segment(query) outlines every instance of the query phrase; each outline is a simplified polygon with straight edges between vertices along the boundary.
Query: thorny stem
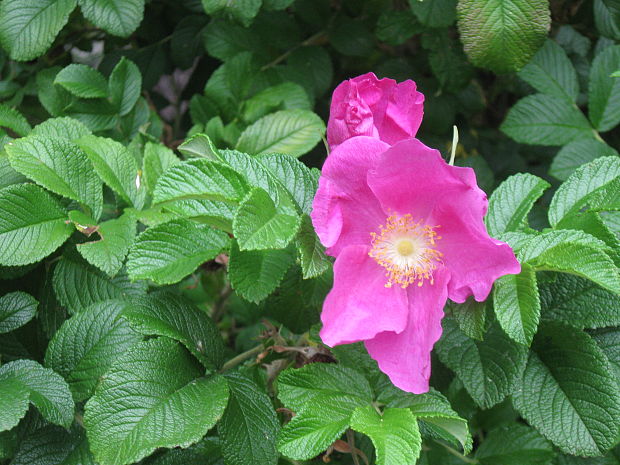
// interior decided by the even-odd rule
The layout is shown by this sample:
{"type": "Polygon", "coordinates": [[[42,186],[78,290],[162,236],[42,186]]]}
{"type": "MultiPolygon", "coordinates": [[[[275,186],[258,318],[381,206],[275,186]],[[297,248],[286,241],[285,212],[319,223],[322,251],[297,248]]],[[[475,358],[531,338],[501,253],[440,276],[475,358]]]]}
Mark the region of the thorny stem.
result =
{"type": "Polygon", "coordinates": [[[220,370],[220,372],[224,372],[229,370],[235,367],[243,362],[248,359],[262,352],[264,349],[263,343],[247,351],[240,354],[229,360],[224,364],[220,370]]]}
{"type": "Polygon", "coordinates": [[[444,443],[437,441],[435,441],[436,443],[441,445],[442,446],[446,449],[446,451],[460,459],[462,461],[469,464],[479,464],[479,461],[475,459],[466,457],[466,456],[444,443]]]}

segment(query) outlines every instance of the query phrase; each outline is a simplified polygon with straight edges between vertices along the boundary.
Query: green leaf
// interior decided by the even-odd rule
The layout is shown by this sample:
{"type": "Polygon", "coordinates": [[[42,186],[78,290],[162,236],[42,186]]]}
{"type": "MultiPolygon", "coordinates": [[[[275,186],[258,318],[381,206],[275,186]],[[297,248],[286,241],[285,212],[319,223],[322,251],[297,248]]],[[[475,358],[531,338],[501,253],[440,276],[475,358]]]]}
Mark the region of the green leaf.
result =
{"type": "Polygon", "coordinates": [[[447,302],[446,308],[454,318],[462,332],[472,339],[483,340],[486,327],[486,316],[487,302],[477,302],[471,295],[463,304],[457,304],[451,301],[447,302]]]}
{"type": "Polygon", "coordinates": [[[234,2],[230,2],[226,0],[202,0],[202,4],[206,13],[210,15],[217,13],[226,13],[233,17],[246,27],[250,25],[260,9],[262,2],[261,0],[238,0],[234,2]]]}
{"type": "Polygon", "coordinates": [[[589,84],[589,114],[590,120],[595,128],[602,132],[608,131],[620,123],[620,81],[609,75],[620,67],[620,46],[610,46],[594,57],[590,71],[589,84]]]}
{"type": "Polygon", "coordinates": [[[65,109],[72,103],[73,96],[60,86],[54,86],[54,79],[61,68],[57,66],[49,68],[45,68],[38,72],[36,76],[36,84],[39,101],[51,116],[59,116],[64,114],[65,109]]]}
{"type": "Polygon", "coordinates": [[[120,195],[123,200],[139,209],[144,205],[145,188],[139,189],[138,175],[138,167],[135,159],[128,149],[120,143],[108,138],[89,135],[79,139],[76,143],[86,154],[92,163],[96,172],[107,185],[120,195]]]}
{"type": "Polygon", "coordinates": [[[214,258],[227,246],[229,239],[226,233],[183,219],[177,219],[148,229],[139,235],[129,253],[127,264],[128,275],[133,279],[150,279],[159,284],[169,284],[177,282],[194,271],[203,263],[214,258]]]}
{"type": "Polygon", "coordinates": [[[558,227],[565,229],[572,229],[585,232],[604,242],[609,247],[605,250],[616,265],[620,264],[620,237],[614,233],[604,221],[601,213],[589,211],[569,216],[562,220],[558,227]]]}
{"type": "Polygon", "coordinates": [[[30,402],[35,406],[46,420],[52,423],[67,427],[73,422],[74,405],[69,388],[61,376],[50,369],[45,368],[33,360],[17,360],[0,366],[0,385],[4,394],[4,387],[5,383],[14,395],[17,387],[28,392],[30,402]]]}
{"type": "Polygon", "coordinates": [[[521,344],[529,346],[537,330],[540,317],[541,306],[539,297],[535,269],[526,263],[522,263],[520,275],[506,275],[498,279],[494,284],[493,297],[494,310],[501,327],[512,339],[521,344]]]}
{"type": "Polygon", "coordinates": [[[41,0],[34,3],[30,0],[4,0],[0,5],[0,42],[4,48],[8,50],[12,59],[20,61],[27,61],[36,58],[44,53],[50,46],[60,31],[67,22],[71,13],[76,5],[76,0],[41,0]]]}
{"type": "Polygon", "coordinates": [[[567,180],[574,171],[582,165],[586,164],[599,157],[620,156],[616,150],[605,143],[594,139],[587,139],[572,142],[562,147],[553,160],[549,170],[549,174],[562,181],[567,180]]]}
{"type": "Polygon", "coordinates": [[[555,455],[551,444],[532,429],[522,424],[514,423],[491,431],[476,451],[475,457],[483,465],[547,465],[555,455]]]}
{"type": "Polygon", "coordinates": [[[83,431],[75,427],[69,432],[62,428],[53,426],[45,426],[27,435],[21,443],[20,447],[10,465],[96,465],[89,448],[89,444],[83,431]]]}
{"type": "Polygon", "coordinates": [[[171,339],[160,338],[139,343],[129,350],[114,363],[97,389],[94,396],[86,403],[84,421],[93,453],[100,465],[124,465],[141,459],[160,447],[186,447],[202,438],[222,415],[228,399],[228,391],[226,380],[218,375],[199,378],[201,372],[188,352],[171,339]],[[170,420],[175,421],[172,428],[170,420]]]}
{"type": "Polygon", "coordinates": [[[557,324],[542,325],[536,337],[525,369],[513,394],[514,405],[524,418],[563,451],[575,455],[592,456],[601,455],[615,443],[620,419],[620,396],[617,383],[607,359],[595,342],[585,333],[568,326],[557,324]]]}
{"type": "Polygon", "coordinates": [[[298,157],[310,151],[321,139],[325,132],[325,124],[317,115],[307,110],[282,110],[263,117],[244,130],[237,143],[236,150],[252,154],[275,153],[283,153],[291,156],[298,157]]]}
{"type": "Polygon", "coordinates": [[[398,408],[387,408],[380,414],[370,405],[356,408],[351,419],[351,428],[370,437],[375,448],[377,465],[391,465],[412,464],[416,462],[420,454],[422,442],[417,422],[410,410],[398,408]]]}
{"type": "Polygon", "coordinates": [[[567,144],[575,140],[582,139],[594,138],[595,134],[588,121],[578,108],[565,100],[542,94],[536,94],[525,97],[517,102],[509,111],[500,128],[503,132],[518,142],[527,144],[538,145],[559,146],[567,144]]]}
{"type": "Polygon", "coordinates": [[[301,85],[290,82],[286,82],[266,88],[252,97],[246,100],[243,104],[243,119],[248,122],[253,122],[273,111],[277,110],[294,109],[311,110],[312,106],[307,93],[301,85]]]}
{"type": "Polygon", "coordinates": [[[573,273],[591,280],[610,291],[620,294],[620,278],[618,270],[613,261],[605,251],[605,243],[588,234],[579,231],[567,230],[558,230],[545,233],[536,236],[525,245],[519,252],[517,256],[521,263],[527,263],[539,270],[573,273]]]}
{"type": "Polygon", "coordinates": [[[278,448],[285,456],[298,460],[306,460],[312,458],[332,444],[345,430],[350,424],[352,414],[356,407],[368,406],[372,399],[372,392],[365,378],[356,371],[333,364],[313,363],[296,370],[289,369],[281,373],[278,378],[278,396],[285,406],[292,409],[296,414],[293,418],[281,431],[278,441],[278,448]]]}
{"type": "Polygon", "coordinates": [[[489,210],[485,218],[489,234],[494,237],[500,234],[511,231],[517,231],[527,226],[527,216],[535,202],[550,185],[542,179],[529,173],[520,173],[507,178],[493,193],[489,201],[489,210]]]}
{"type": "Polygon", "coordinates": [[[93,131],[104,131],[109,130],[118,125],[119,121],[117,111],[107,99],[87,99],[89,100],[78,99],[71,102],[66,108],[64,113],[80,121],[93,131]]]}
{"type": "Polygon", "coordinates": [[[77,249],[86,260],[112,277],[118,273],[122,266],[125,258],[134,241],[136,233],[136,220],[134,215],[127,212],[118,218],[106,221],[98,225],[96,232],[100,238],[89,242],[82,243],[77,245],[77,249]]]}
{"type": "Polygon", "coordinates": [[[241,296],[249,301],[257,303],[264,299],[276,289],[293,261],[293,255],[286,249],[258,251],[240,251],[237,242],[233,241],[231,247],[228,271],[232,288],[241,296]]]}
{"type": "Polygon", "coordinates": [[[71,234],[73,228],[70,224],[66,224],[67,213],[60,203],[44,190],[34,184],[16,184],[0,190],[0,264],[13,266],[30,264],[38,261],[55,251],[71,234]]]}
{"type": "Polygon", "coordinates": [[[9,332],[22,326],[32,319],[36,314],[39,302],[33,296],[21,291],[17,291],[6,294],[0,298],[0,334],[9,332]]]}
{"type": "Polygon", "coordinates": [[[545,43],[534,56],[521,70],[518,74],[520,78],[524,80],[538,91],[544,94],[566,100],[570,102],[575,102],[579,93],[579,84],[577,78],[577,74],[574,67],[563,48],[554,40],[548,39],[545,43]]]}
{"type": "Polygon", "coordinates": [[[452,25],[456,18],[456,10],[457,0],[425,0],[421,1],[417,0],[409,0],[409,4],[411,9],[421,23],[426,26],[434,28],[445,27],[452,25]]]}
{"type": "Polygon", "coordinates": [[[620,297],[613,293],[600,287],[591,281],[574,275],[562,274],[556,276],[556,280],[548,280],[540,284],[540,296],[543,320],[556,320],[580,329],[585,328],[597,328],[620,325],[620,297]]]}
{"type": "Polygon", "coordinates": [[[108,83],[102,74],[93,68],[83,64],[70,64],[59,72],[54,80],[54,84],[60,85],[72,94],[78,97],[85,98],[106,98],[108,95],[108,83]]]}
{"type": "Polygon", "coordinates": [[[24,116],[15,109],[0,103],[0,127],[4,127],[10,129],[20,136],[25,136],[31,132],[32,128],[24,116]]]}
{"type": "Polygon", "coordinates": [[[601,349],[614,369],[616,375],[616,379],[620,381],[620,330],[617,328],[605,328],[591,333],[591,335],[594,340],[601,349]]]}
{"type": "Polygon", "coordinates": [[[32,136],[14,141],[6,147],[12,167],[42,186],[60,195],[79,202],[91,208],[92,216],[96,219],[100,216],[102,209],[102,191],[101,182],[92,169],[92,165],[85,153],[76,145],[66,139],[56,139],[40,136],[32,136]]]}
{"type": "Polygon", "coordinates": [[[490,69],[497,73],[506,73],[517,71],[525,65],[543,44],[547,36],[550,25],[550,14],[548,2],[544,0],[459,0],[457,10],[459,31],[465,51],[474,65],[490,69]]]}
{"type": "Polygon", "coordinates": [[[86,19],[90,21],[98,27],[113,35],[121,37],[127,37],[136,30],[143,18],[145,0],[78,0],[82,13],[86,19]]]}
{"type": "Polygon", "coordinates": [[[169,168],[174,165],[179,163],[180,161],[173,151],[162,145],[149,142],[147,142],[144,149],[143,170],[142,176],[144,185],[149,193],[153,193],[156,183],[160,176],[169,168]]]}
{"type": "Polygon", "coordinates": [[[5,152],[0,152],[0,189],[16,184],[21,184],[27,182],[27,178],[13,169],[10,164],[8,157],[5,152]]]}
{"type": "Polygon", "coordinates": [[[304,279],[317,277],[329,269],[331,262],[325,254],[325,250],[314,230],[310,217],[304,214],[299,232],[296,239],[296,245],[298,249],[304,279]]]}
{"type": "Polygon", "coordinates": [[[37,125],[32,131],[31,135],[36,136],[40,136],[52,138],[59,138],[74,141],[84,136],[90,135],[91,132],[84,124],[77,120],[69,117],[60,117],[56,118],[51,118],[37,125]]]}
{"type": "MultiPolygon", "coordinates": [[[[375,33],[378,39],[390,45],[396,46],[404,43],[415,34],[420,32],[422,28],[414,15],[412,11],[404,10],[396,10],[386,9],[381,14],[378,19],[375,33]]],[[[453,14],[452,21],[456,18],[453,14]]]]}
{"type": "Polygon", "coordinates": [[[123,57],[113,69],[109,79],[108,90],[112,104],[118,109],[118,113],[122,116],[128,114],[132,109],[140,96],[142,84],[142,77],[138,68],[132,61],[123,57]]]}
{"type": "Polygon", "coordinates": [[[440,360],[456,373],[475,402],[482,408],[489,408],[503,400],[506,396],[512,392],[525,362],[527,355],[527,349],[508,338],[497,324],[490,327],[485,336],[484,341],[475,341],[463,334],[453,320],[445,317],[443,321],[444,332],[436,347],[440,360]]]}
{"type": "Polygon", "coordinates": [[[22,418],[26,415],[29,405],[30,393],[29,389],[22,384],[19,380],[12,378],[0,380],[0,387],[2,390],[2,395],[0,398],[0,431],[6,431],[10,430],[17,425],[22,418]]]}
{"type": "Polygon", "coordinates": [[[160,203],[188,199],[200,199],[238,202],[243,199],[248,191],[247,183],[243,177],[228,166],[206,159],[196,159],[174,165],[159,177],[153,193],[153,203],[160,203]]]}
{"type": "Polygon", "coordinates": [[[552,226],[557,226],[560,221],[567,216],[578,212],[590,201],[592,197],[597,191],[605,189],[607,185],[620,176],[620,157],[600,157],[589,163],[578,168],[557,190],[551,202],[549,209],[549,220],[552,226]]]}
{"type": "Polygon", "coordinates": [[[224,348],[222,338],[217,327],[204,311],[198,308],[186,299],[172,294],[158,293],[158,294],[132,299],[132,303],[123,310],[122,315],[136,331],[148,336],[156,335],[169,337],[180,342],[206,367],[210,369],[219,368],[223,362],[224,354],[224,348]]]}
{"type": "Polygon", "coordinates": [[[238,373],[231,373],[226,376],[229,388],[229,398],[227,407],[218,425],[218,435],[222,442],[222,452],[226,465],[249,465],[257,463],[264,465],[276,465],[278,461],[278,453],[276,449],[276,439],[280,429],[280,425],[269,397],[250,379],[238,373]]]}
{"type": "Polygon", "coordinates": [[[209,137],[205,134],[200,133],[192,136],[184,141],[177,149],[184,155],[189,158],[194,157],[206,158],[217,161],[221,160],[220,152],[209,137]]]}
{"type": "Polygon", "coordinates": [[[110,299],[125,298],[129,296],[141,295],[145,292],[146,284],[142,282],[131,283],[125,273],[117,275],[113,278],[109,278],[100,271],[83,261],[76,258],[62,257],[57,264],[53,276],[53,285],[54,291],[60,303],[68,309],[70,313],[78,313],[95,303],[110,299]]]}
{"type": "Polygon", "coordinates": [[[63,376],[67,382],[76,402],[88,399],[93,393],[100,380],[115,360],[128,349],[141,340],[141,336],[130,328],[129,323],[119,317],[124,308],[131,304],[118,300],[108,300],[94,304],[67,320],[55,334],[48,347],[45,357],[45,364],[63,376]]]}
{"type": "Polygon", "coordinates": [[[281,249],[287,246],[299,230],[301,219],[295,210],[290,200],[286,201],[286,196],[281,196],[279,205],[277,206],[266,191],[260,188],[254,188],[240,204],[233,222],[233,232],[238,242],[240,250],[252,250],[281,249]]]}

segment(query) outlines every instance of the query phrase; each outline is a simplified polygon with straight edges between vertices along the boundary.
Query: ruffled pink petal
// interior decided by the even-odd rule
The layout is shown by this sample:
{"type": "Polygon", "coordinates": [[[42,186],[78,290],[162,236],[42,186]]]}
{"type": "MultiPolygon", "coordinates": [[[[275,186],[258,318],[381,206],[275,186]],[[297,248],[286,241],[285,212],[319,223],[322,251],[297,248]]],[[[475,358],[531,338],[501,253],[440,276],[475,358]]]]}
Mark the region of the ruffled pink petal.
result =
{"type": "Polygon", "coordinates": [[[404,331],[400,333],[387,331],[380,333],[372,339],[366,341],[365,345],[371,357],[377,361],[380,369],[387,374],[394,385],[405,391],[421,394],[428,391],[431,368],[430,354],[434,344],[439,338],[442,332],[441,321],[444,315],[443,310],[447,297],[447,284],[450,278],[450,273],[445,269],[441,268],[434,271],[434,285],[427,281],[420,287],[413,285],[408,286],[407,291],[409,299],[409,316],[407,325],[404,331]]]}
{"type": "Polygon", "coordinates": [[[394,144],[402,140],[415,137],[416,134],[421,124],[423,116],[424,95],[417,91],[415,82],[408,80],[397,85],[390,96],[382,124],[377,123],[378,130],[380,138],[390,144],[394,144]]]}
{"type": "Polygon", "coordinates": [[[368,186],[366,179],[368,171],[374,166],[379,157],[389,146],[380,140],[364,136],[350,138],[337,147],[327,159],[323,167],[318,190],[314,200],[311,215],[314,227],[322,243],[329,248],[326,252],[335,257],[344,247],[354,244],[370,245],[370,232],[375,231],[385,220],[385,216],[375,196],[368,186]]]}
{"type": "Polygon", "coordinates": [[[490,237],[487,232],[481,217],[470,216],[459,200],[455,199],[453,204],[445,203],[433,211],[433,221],[441,226],[438,231],[442,238],[437,243],[437,249],[443,253],[442,259],[445,266],[450,270],[452,278],[448,286],[448,295],[451,300],[461,303],[472,294],[477,301],[482,301],[487,298],[496,279],[507,274],[518,274],[521,268],[510,246],[505,243],[490,237]]]}
{"type": "Polygon", "coordinates": [[[370,339],[382,331],[390,331],[396,333],[403,331],[407,323],[408,314],[407,291],[399,287],[385,288],[386,281],[383,268],[368,255],[369,247],[356,245],[344,248],[334,263],[334,284],[324,303],[321,318],[323,325],[320,335],[325,344],[332,347],[336,345],[350,343],[370,339]]]}

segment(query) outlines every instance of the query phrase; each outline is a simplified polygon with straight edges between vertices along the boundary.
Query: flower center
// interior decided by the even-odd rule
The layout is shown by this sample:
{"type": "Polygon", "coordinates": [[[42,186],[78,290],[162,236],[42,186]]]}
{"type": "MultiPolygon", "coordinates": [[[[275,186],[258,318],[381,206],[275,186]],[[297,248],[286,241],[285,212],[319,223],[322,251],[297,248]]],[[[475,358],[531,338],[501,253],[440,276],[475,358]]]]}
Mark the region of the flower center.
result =
{"type": "Polygon", "coordinates": [[[436,241],[441,239],[434,230],[440,227],[424,225],[420,221],[415,222],[410,214],[405,215],[392,215],[387,218],[385,224],[379,227],[380,233],[371,233],[372,238],[370,256],[386,269],[387,282],[385,287],[390,287],[394,284],[399,284],[403,289],[414,282],[420,287],[426,278],[433,284],[433,272],[441,262],[443,254],[435,248],[436,241]]]}

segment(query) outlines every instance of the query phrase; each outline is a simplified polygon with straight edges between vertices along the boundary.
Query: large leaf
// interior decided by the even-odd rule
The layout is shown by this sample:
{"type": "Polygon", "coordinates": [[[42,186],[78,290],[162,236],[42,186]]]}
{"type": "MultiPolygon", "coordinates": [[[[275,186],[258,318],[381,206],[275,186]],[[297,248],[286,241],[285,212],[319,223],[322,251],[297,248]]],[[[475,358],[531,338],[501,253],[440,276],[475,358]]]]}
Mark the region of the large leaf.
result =
{"type": "Polygon", "coordinates": [[[122,298],[144,294],[146,286],[145,282],[130,282],[126,274],[121,273],[112,278],[108,277],[100,271],[83,261],[76,258],[63,257],[55,267],[53,277],[53,285],[54,291],[60,303],[66,307],[70,313],[79,313],[94,303],[110,299],[122,298]]]}
{"type": "Polygon", "coordinates": [[[70,14],[76,6],[76,0],[42,0],[34,2],[30,0],[4,0],[0,5],[0,42],[9,52],[12,59],[23,61],[31,60],[43,54],[53,42],[56,36],[67,22],[70,14]]]}
{"type": "Polygon", "coordinates": [[[307,110],[282,110],[263,117],[244,130],[237,143],[236,150],[252,154],[275,153],[282,153],[297,157],[309,152],[321,139],[325,131],[325,124],[316,114],[307,110]]]}
{"type": "Polygon", "coordinates": [[[351,427],[355,430],[363,433],[370,437],[375,448],[377,465],[391,465],[412,464],[416,462],[421,450],[421,438],[416,419],[410,410],[399,408],[386,408],[380,415],[371,404],[363,407],[356,408],[351,419],[351,427]]]}
{"type": "Polygon", "coordinates": [[[523,417],[564,452],[576,455],[600,455],[614,444],[617,436],[620,419],[620,395],[617,382],[607,359],[595,342],[584,332],[559,324],[552,324],[541,327],[536,337],[525,369],[513,394],[514,404],[523,417]]]}
{"type": "Polygon", "coordinates": [[[174,341],[166,338],[160,338],[139,343],[119,358],[112,366],[92,397],[86,405],[84,419],[91,448],[100,465],[124,465],[141,459],[159,447],[186,447],[202,438],[222,415],[228,399],[228,391],[225,379],[217,375],[200,379],[201,372],[188,352],[174,341]]]}
{"type": "Polygon", "coordinates": [[[26,265],[42,259],[57,249],[70,235],[73,229],[70,224],[66,224],[67,214],[61,204],[48,193],[36,185],[28,184],[15,184],[0,190],[0,265],[26,265]]]}
{"type": "Polygon", "coordinates": [[[136,30],[143,18],[144,6],[145,0],[78,0],[82,12],[85,18],[106,31],[111,34],[122,37],[126,37],[136,30]]]}
{"type": "Polygon", "coordinates": [[[523,262],[521,272],[517,275],[507,275],[500,278],[495,282],[493,293],[493,304],[496,316],[503,330],[516,342],[529,346],[537,329],[540,316],[540,303],[535,270],[529,265],[523,262]]]}
{"type": "Polygon", "coordinates": [[[483,465],[547,465],[555,455],[550,443],[542,437],[533,429],[521,424],[515,423],[492,430],[476,451],[475,458],[483,465]]]}
{"type": "Polygon", "coordinates": [[[610,130],[620,122],[620,80],[611,76],[612,73],[620,68],[620,46],[610,46],[597,55],[594,59],[590,70],[589,85],[589,114],[590,120],[595,128],[602,132],[610,130]]]}
{"type": "Polygon", "coordinates": [[[292,202],[286,198],[286,195],[281,195],[279,205],[275,203],[266,191],[260,188],[254,188],[240,204],[233,222],[233,232],[241,250],[281,249],[287,246],[296,234],[300,226],[301,218],[296,212],[292,202]]]}
{"type": "Polygon", "coordinates": [[[142,76],[137,66],[131,61],[123,57],[114,68],[109,79],[108,90],[112,104],[117,108],[119,115],[123,116],[129,113],[132,109],[140,96],[142,83],[142,76]]]}
{"type": "Polygon", "coordinates": [[[56,139],[40,136],[31,136],[15,141],[6,147],[10,162],[14,169],[23,174],[42,186],[58,194],[81,203],[91,209],[92,216],[97,220],[102,210],[102,189],[100,180],[92,169],[92,165],[85,153],[76,145],[66,139],[56,139]]]}
{"type": "Polygon", "coordinates": [[[56,76],[54,84],[60,85],[73,95],[83,98],[103,98],[107,97],[107,93],[108,83],[102,74],[93,68],[83,64],[70,64],[59,72],[56,76]]]}
{"type": "Polygon", "coordinates": [[[224,348],[220,332],[213,322],[204,311],[199,309],[185,298],[169,294],[158,294],[138,298],[133,298],[130,305],[123,310],[122,315],[136,331],[148,336],[156,335],[169,337],[180,342],[209,369],[219,368],[223,362],[224,354],[224,348]]]}
{"type": "Polygon", "coordinates": [[[483,341],[475,341],[463,334],[453,320],[449,318],[443,318],[444,333],[436,346],[440,360],[456,373],[475,402],[483,408],[488,408],[502,401],[506,396],[512,392],[524,365],[527,355],[527,349],[508,338],[496,323],[486,333],[483,341]]]}
{"type": "Polygon", "coordinates": [[[65,322],[60,329],[56,332],[47,349],[45,360],[46,365],[58,372],[65,378],[68,383],[74,398],[78,402],[89,398],[93,393],[100,379],[116,359],[134,344],[141,340],[141,336],[130,328],[128,323],[119,317],[120,313],[129,304],[118,300],[108,300],[94,304],[65,322]]]}
{"type": "Polygon", "coordinates": [[[499,73],[504,73],[516,71],[526,64],[544,42],[550,26],[550,15],[548,2],[544,0],[459,0],[457,10],[459,31],[464,48],[470,59],[475,65],[487,68],[499,73]]]}
{"type": "Polygon", "coordinates": [[[145,188],[139,189],[138,176],[138,167],[135,159],[125,146],[111,139],[93,136],[85,136],[77,141],[77,145],[85,152],[101,179],[120,196],[123,200],[139,209],[144,205],[145,188]]]}
{"type": "Polygon", "coordinates": [[[25,117],[15,109],[0,103],[0,127],[9,128],[17,134],[21,136],[25,136],[33,130],[25,117]]]}
{"type": "Polygon", "coordinates": [[[517,231],[527,226],[527,216],[534,203],[550,185],[542,179],[528,173],[521,173],[512,176],[505,180],[493,193],[489,201],[489,209],[485,219],[489,234],[494,237],[500,234],[511,231],[517,231]]]}
{"type": "Polygon", "coordinates": [[[305,279],[317,277],[329,269],[331,263],[325,253],[325,249],[314,230],[310,217],[304,214],[299,232],[297,236],[296,245],[299,252],[300,263],[302,268],[303,276],[305,279]]]}
{"type": "Polygon", "coordinates": [[[187,199],[196,199],[217,200],[233,202],[238,202],[244,197],[248,190],[247,184],[244,178],[228,166],[205,159],[196,159],[174,165],[158,178],[153,195],[154,203],[168,202],[187,199]]]}
{"type": "Polygon", "coordinates": [[[293,261],[293,255],[286,249],[258,251],[240,251],[236,241],[232,241],[229,268],[229,279],[234,290],[247,300],[258,303],[274,291],[281,281],[293,261]]]}
{"type": "Polygon", "coordinates": [[[451,26],[456,18],[456,10],[457,0],[429,0],[422,2],[415,0],[409,0],[409,4],[412,11],[421,23],[426,26],[434,28],[451,26]]]}
{"type": "Polygon", "coordinates": [[[534,56],[521,70],[518,75],[541,93],[560,98],[565,99],[570,102],[575,102],[579,92],[579,85],[575,69],[563,48],[554,40],[548,39],[543,46],[534,56]]]}
{"type": "Polygon", "coordinates": [[[269,397],[250,379],[238,373],[232,373],[226,376],[229,388],[229,401],[223,416],[218,425],[218,434],[222,442],[222,451],[227,465],[251,465],[257,463],[264,465],[276,465],[279,455],[276,449],[276,439],[281,428],[269,397]]]}
{"type": "Polygon", "coordinates": [[[92,134],[91,132],[84,124],[77,120],[69,117],[49,118],[33,128],[31,135],[42,136],[52,138],[60,138],[74,141],[84,136],[92,134]]]}
{"type": "Polygon", "coordinates": [[[556,226],[566,216],[579,212],[592,198],[597,192],[606,188],[606,186],[620,176],[620,157],[601,157],[577,169],[557,190],[551,202],[549,209],[549,220],[552,226],[556,226]]]}
{"type": "Polygon", "coordinates": [[[150,279],[159,284],[168,284],[177,282],[194,271],[203,263],[214,258],[228,245],[229,239],[226,233],[183,219],[178,219],[149,228],[138,236],[135,243],[129,253],[127,264],[128,273],[132,279],[150,279]]]}
{"type": "Polygon", "coordinates": [[[597,158],[601,157],[618,156],[618,152],[616,150],[605,143],[595,139],[586,139],[572,142],[562,147],[553,160],[549,170],[549,174],[560,180],[564,181],[568,179],[572,173],[582,165],[588,163],[597,158]]]}
{"type": "Polygon", "coordinates": [[[159,178],[166,170],[180,161],[173,151],[163,145],[147,142],[144,149],[143,170],[143,182],[149,193],[153,193],[156,183],[159,178]]]}
{"type": "Polygon", "coordinates": [[[24,325],[35,316],[39,302],[33,296],[21,291],[12,292],[0,297],[0,334],[9,332],[24,325]]]}
{"type": "Polygon", "coordinates": [[[2,395],[0,398],[0,431],[5,431],[10,430],[18,424],[21,419],[25,416],[29,406],[30,392],[19,380],[11,378],[6,379],[0,379],[0,387],[2,390],[2,395]]]}
{"type": "Polygon", "coordinates": [[[564,99],[542,94],[534,94],[526,97],[518,101],[509,111],[500,129],[509,136],[518,142],[527,144],[555,146],[560,146],[579,139],[594,138],[595,133],[588,121],[578,108],[564,99]]]}
{"type": "Polygon", "coordinates": [[[11,465],[97,465],[94,460],[89,449],[89,445],[83,430],[74,427],[69,433],[66,429],[54,426],[46,426],[27,435],[19,445],[19,449],[11,462],[11,465]]]}
{"type": "MultiPolygon", "coordinates": [[[[74,403],[68,386],[61,376],[50,369],[44,367],[32,360],[17,360],[0,366],[0,389],[4,394],[6,385],[11,397],[15,396],[18,389],[27,391],[30,401],[39,411],[47,421],[67,427],[72,423],[74,412],[74,403]]],[[[21,403],[24,398],[20,398],[21,403]]]]}

